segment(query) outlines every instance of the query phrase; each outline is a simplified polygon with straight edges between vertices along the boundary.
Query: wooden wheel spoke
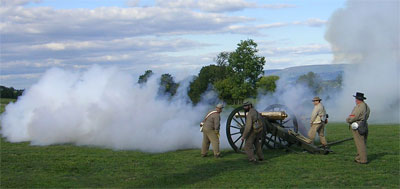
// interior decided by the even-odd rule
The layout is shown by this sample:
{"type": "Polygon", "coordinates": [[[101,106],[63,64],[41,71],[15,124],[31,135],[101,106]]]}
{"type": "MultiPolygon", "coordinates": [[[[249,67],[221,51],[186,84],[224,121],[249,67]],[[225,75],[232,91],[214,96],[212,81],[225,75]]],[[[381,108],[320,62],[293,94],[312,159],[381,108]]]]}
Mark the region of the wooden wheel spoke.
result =
{"type": "Polygon", "coordinates": [[[282,124],[285,124],[293,120],[291,119],[286,119],[282,121],[282,124]]]}
{"type": "Polygon", "coordinates": [[[240,125],[238,126],[244,127],[244,125],[240,123],[238,122],[240,121],[238,121],[234,118],[231,119],[233,120],[238,124],[240,125]]]}
{"type": "Polygon", "coordinates": [[[235,133],[230,134],[233,135],[241,134],[241,132],[237,132],[235,133]]]}
{"type": "MultiPolygon", "coordinates": [[[[243,120],[241,116],[240,116],[239,117],[243,125],[245,125],[245,121],[243,120]]],[[[246,118],[246,113],[244,114],[245,116],[246,118]]],[[[239,114],[240,115],[240,112],[239,114]]]]}
{"type": "Polygon", "coordinates": [[[239,127],[231,125],[230,127],[231,127],[238,129],[242,129],[239,127]]]}
{"type": "Polygon", "coordinates": [[[243,139],[239,148],[239,150],[241,150],[244,142],[244,141],[243,139]]]}
{"type": "Polygon", "coordinates": [[[234,144],[240,139],[243,137],[241,136],[237,138],[234,142],[234,144]]]}

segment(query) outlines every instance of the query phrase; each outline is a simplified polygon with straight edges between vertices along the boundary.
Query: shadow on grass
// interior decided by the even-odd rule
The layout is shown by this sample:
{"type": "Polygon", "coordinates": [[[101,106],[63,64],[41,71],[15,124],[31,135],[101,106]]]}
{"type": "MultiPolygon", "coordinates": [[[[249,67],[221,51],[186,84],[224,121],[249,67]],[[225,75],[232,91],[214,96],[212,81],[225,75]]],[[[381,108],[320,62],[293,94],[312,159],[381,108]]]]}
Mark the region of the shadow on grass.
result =
{"type": "MultiPolygon", "coordinates": [[[[231,151],[226,152],[222,153],[223,157],[219,159],[215,159],[212,157],[201,158],[204,159],[204,163],[197,163],[192,166],[184,171],[172,173],[166,173],[162,176],[150,179],[138,185],[132,187],[139,188],[156,188],[160,187],[165,188],[188,187],[219,187],[217,186],[210,186],[210,183],[207,181],[216,177],[223,174],[231,175],[233,171],[245,171],[249,169],[253,169],[256,167],[262,167],[266,165],[270,162],[269,160],[289,154],[281,151],[277,153],[277,151],[272,152],[271,150],[264,150],[264,154],[265,158],[264,162],[256,164],[248,162],[246,154],[239,154],[242,156],[232,159],[228,158],[231,157],[238,153],[231,151]],[[204,186],[199,184],[204,181],[204,186]]],[[[226,178],[228,183],[230,178],[226,178]]],[[[194,162],[198,162],[195,159],[194,162]]]]}
{"type": "Polygon", "coordinates": [[[368,155],[368,161],[371,162],[375,160],[377,160],[385,156],[386,155],[398,155],[394,153],[383,152],[381,153],[377,153],[368,155]]]}
{"type": "Polygon", "coordinates": [[[214,161],[201,164],[197,164],[193,166],[188,170],[183,172],[166,174],[160,178],[151,179],[144,183],[139,186],[135,186],[135,188],[146,188],[161,187],[166,188],[187,187],[187,185],[190,185],[210,179],[225,172],[229,172],[237,170],[243,170],[248,169],[257,165],[250,166],[248,162],[246,162],[244,158],[237,159],[231,160],[224,160],[223,158],[214,161]]]}
{"type": "Polygon", "coordinates": [[[243,152],[236,152],[232,150],[228,151],[224,151],[220,154],[224,156],[222,157],[228,157],[233,155],[240,154],[245,155],[245,153],[243,152]]]}

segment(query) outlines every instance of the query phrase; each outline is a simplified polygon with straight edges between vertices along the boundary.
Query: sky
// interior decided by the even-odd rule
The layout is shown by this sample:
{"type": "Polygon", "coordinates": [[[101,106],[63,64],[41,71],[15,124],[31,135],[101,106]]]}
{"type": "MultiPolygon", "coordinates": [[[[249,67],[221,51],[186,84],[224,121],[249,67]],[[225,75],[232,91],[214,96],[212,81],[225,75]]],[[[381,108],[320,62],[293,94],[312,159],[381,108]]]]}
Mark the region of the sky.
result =
{"type": "Polygon", "coordinates": [[[84,71],[93,65],[106,66],[113,66],[137,77],[149,69],[158,74],[170,73],[178,80],[193,75],[197,75],[201,67],[216,63],[212,60],[221,52],[233,52],[241,40],[253,39],[258,45],[258,55],[266,58],[265,69],[279,69],[296,66],[324,64],[331,64],[333,60],[331,47],[325,38],[326,27],[332,14],[347,5],[344,0],[285,0],[281,1],[265,0],[142,0],[1,0],[0,15],[0,34],[1,46],[0,85],[21,89],[30,87],[48,70],[54,67],[74,71],[84,71]]]}

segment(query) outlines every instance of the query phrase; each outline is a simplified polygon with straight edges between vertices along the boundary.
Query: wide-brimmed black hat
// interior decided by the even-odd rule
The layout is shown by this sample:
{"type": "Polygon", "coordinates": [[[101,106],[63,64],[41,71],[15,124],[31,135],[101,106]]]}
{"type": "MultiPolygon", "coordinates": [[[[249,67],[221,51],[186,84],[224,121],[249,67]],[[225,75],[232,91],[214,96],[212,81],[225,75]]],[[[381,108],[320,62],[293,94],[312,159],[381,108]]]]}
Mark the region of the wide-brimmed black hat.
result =
{"type": "Polygon", "coordinates": [[[364,93],[357,92],[355,93],[357,94],[352,96],[359,100],[364,100],[368,98],[364,97],[364,93]]]}

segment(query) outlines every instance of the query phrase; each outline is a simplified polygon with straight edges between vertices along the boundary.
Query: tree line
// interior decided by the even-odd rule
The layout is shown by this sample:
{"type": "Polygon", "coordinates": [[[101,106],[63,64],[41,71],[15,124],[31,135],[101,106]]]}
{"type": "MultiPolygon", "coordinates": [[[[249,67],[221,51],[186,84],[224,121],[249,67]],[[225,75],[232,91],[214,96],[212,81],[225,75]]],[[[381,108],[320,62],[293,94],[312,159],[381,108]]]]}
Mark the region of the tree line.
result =
{"type": "MultiPolygon", "coordinates": [[[[190,83],[187,94],[194,105],[200,102],[203,94],[208,91],[215,91],[220,99],[229,104],[241,104],[246,98],[256,98],[258,94],[265,95],[269,93],[274,93],[276,89],[276,83],[279,79],[279,76],[272,75],[268,76],[264,76],[263,68],[266,62],[264,57],[257,55],[258,50],[257,45],[252,39],[244,40],[237,44],[236,50],[232,52],[220,52],[214,59],[215,64],[208,65],[201,68],[199,73],[193,79],[190,83]]],[[[331,81],[323,81],[319,75],[313,72],[308,73],[300,76],[293,84],[298,85],[302,85],[309,88],[314,95],[330,92],[330,90],[340,90],[342,83],[342,75],[338,75],[336,79],[331,81]]],[[[159,93],[170,97],[174,96],[180,83],[176,83],[171,75],[166,73],[161,76],[159,93]]],[[[151,70],[147,70],[143,75],[139,76],[138,83],[143,84],[147,82],[148,78],[154,74],[151,70]]]]}
{"type": "Polygon", "coordinates": [[[7,98],[16,99],[23,94],[24,90],[23,89],[21,90],[15,89],[12,87],[10,87],[0,86],[0,98],[7,98]]]}
{"type": "MultiPolygon", "coordinates": [[[[247,40],[242,40],[237,46],[236,50],[232,52],[220,52],[214,60],[215,64],[202,67],[198,75],[194,77],[189,86],[188,95],[193,104],[197,104],[201,99],[202,94],[209,90],[215,91],[220,99],[230,104],[241,104],[245,98],[255,98],[259,91],[265,93],[270,92],[274,92],[276,87],[275,82],[280,78],[277,76],[263,76],[263,68],[265,64],[265,57],[259,56],[257,54],[258,50],[257,45],[251,38],[247,40]]],[[[175,82],[170,74],[163,74],[160,83],[160,92],[173,96],[179,86],[179,84],[175,82]]],[[[150,70],[147,70],[143,75],[139,76],[138,83],[142,84],[146,82],[149,77],[154,73],[150,70]]]]}
{"type": "Polygon", "coordinates": [[[316,96],[320,94],[326,94],[332,92],[332,90],[336,91],[341,90],[343,77],[342,79],[342,74],[337,75],[337,77],[333,80],[324,81],[319,75],[313,72],[309,72],[306,74],[302,75],[296,80],[296,84],[300,84],[309,88],[313,94],[314,95],[316,96]]]}

